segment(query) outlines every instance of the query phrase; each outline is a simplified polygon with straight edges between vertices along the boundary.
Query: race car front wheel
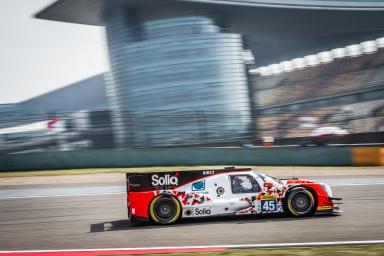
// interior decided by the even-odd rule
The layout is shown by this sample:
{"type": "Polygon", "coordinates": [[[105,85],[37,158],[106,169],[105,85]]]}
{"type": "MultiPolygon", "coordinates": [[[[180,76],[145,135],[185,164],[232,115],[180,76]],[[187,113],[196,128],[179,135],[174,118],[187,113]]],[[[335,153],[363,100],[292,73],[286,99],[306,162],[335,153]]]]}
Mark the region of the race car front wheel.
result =
{"type": "Polygon", "coordinates": [[[155,223],[162,224],[170,224],[175,222],[180,217],[181,213],[181,207],[179,202],[175,197],[166,195],[160,195],[156,197],[155,197],[150,204],[149,209],[149,213],[151,218],[155,223]]]}
{"type": "Polygon", "coordinates": [[[291,190],[288,195],[287,199],[285,203],[286,208],[290,214],[297,217],[308,216],[314,214],[316,206],[316,201],[314,196],[311,191],[307,189],[302,187],[298,187],[291,190]]]}

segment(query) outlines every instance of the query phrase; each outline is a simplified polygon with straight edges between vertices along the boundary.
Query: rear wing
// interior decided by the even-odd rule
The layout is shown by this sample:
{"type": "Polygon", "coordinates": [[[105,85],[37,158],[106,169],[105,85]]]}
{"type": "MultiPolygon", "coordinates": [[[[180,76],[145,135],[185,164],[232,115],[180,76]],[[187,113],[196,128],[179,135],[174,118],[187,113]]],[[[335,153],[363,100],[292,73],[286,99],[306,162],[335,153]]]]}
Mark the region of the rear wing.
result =
{"type": "Polygon", "coordinates": [[[201,178],[207,177],[218,174],[230,172],[251,171],[251,168],[242,168],[228,167],[223,169],[207,170],[176,171],[168,172],[139,173],[126,173],[127,192],[142,192],[146,191],[167,190],[171,190],[201,178]]]}

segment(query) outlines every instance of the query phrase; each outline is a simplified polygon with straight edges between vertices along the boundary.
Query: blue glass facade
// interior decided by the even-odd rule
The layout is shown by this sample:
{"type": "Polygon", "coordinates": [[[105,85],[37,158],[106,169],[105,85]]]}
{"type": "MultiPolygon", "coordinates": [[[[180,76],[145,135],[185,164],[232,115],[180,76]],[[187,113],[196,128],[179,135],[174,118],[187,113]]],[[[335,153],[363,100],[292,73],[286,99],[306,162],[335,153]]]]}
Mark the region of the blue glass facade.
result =
{"type": "Polygon", "coordinates": [[[246,70],[243,54],[243,41],[241,35],[221,32],[220,27],[216,25],[213,19],[207,17],[193,16],[180,17],[138,22],[134,15],[120,8],[113,11],[106,17],[107,23],[106,27],[111,67],[111,81],[108,86],[112,106],[114,110],[116,126],[115,131],[121,147],[146,147],[185,144],[209,143],[208,139],[216,141],[232,139],[237,140],[246,135],[250,122],[250,111],[246,70]]]}

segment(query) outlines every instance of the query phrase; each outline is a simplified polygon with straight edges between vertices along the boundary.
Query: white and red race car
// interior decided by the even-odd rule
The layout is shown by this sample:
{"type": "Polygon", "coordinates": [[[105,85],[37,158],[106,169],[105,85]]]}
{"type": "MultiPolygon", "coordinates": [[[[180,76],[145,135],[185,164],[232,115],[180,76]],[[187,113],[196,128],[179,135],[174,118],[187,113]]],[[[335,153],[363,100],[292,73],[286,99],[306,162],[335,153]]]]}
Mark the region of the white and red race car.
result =
{"type": "Polygon", "coordinates": [[[141,220],[152,221],[159,224],[171,224],[182,218],[191,218],[211,216],[258,214],[287,213],[297,217],[313,215],[317,213],[340,213],[339,205],[341,198],[333,197],[331,188],[326,184],[300,179],[277,179],[261,173],[256,172],[249,168],[238,168],[232,167],[218,170],[178,171],[174,172],[146,173],[127,173],[127,197],[128,215],[131,221],[141,220]]]}
{"type": "Polygon", "coordinates": [[[348,133],[349,132],[344,129],[342,129],[338,127],[321,127],[312,131],[307,138],[301,140],[299,143],[302,146],[308,146],[312,145],[319,146],[325,146],[336,137],[341,137],[347,135],[348,133]]]}

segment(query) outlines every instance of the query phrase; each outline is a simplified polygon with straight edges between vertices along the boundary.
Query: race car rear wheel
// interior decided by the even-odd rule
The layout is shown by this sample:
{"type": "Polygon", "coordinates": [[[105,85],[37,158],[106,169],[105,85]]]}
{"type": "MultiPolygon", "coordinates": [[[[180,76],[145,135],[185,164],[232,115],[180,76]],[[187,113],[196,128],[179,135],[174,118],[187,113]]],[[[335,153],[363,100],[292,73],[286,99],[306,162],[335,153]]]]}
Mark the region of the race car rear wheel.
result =
{"type": "Polygon", "coordinates": [[[175,197],[166,195],[160,195],[156,197],[155,197],[150,204],[149,209],[149,213],[151,218],[155,223],[162,224],[170,224],[175,222],[180,217],[181,213],[181,207],[179,202],[175,197]]]}
{"type": "Polygon", "coordinates": [[[302,187],[298,187],[291,190],[288,195],[287,199],[285,202],[285,207],[291,215],[298,217],[313,215],[315,211],[316,205],[316,201],[314,196],[312,192],[307,189],[302,187]]]}

